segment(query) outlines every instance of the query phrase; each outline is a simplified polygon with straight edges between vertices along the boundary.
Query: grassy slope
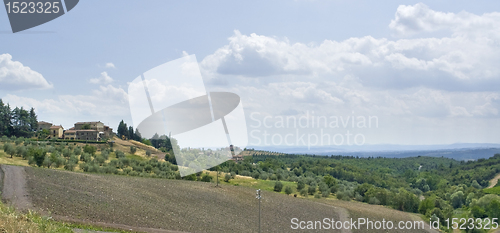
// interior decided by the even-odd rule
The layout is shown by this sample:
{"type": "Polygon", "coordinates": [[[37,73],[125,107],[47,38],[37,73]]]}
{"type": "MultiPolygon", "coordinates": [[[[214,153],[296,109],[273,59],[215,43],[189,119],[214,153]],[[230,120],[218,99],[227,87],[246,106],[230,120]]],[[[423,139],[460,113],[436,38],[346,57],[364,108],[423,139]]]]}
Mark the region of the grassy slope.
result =
{"type": "Polygon", "coordinates": [[[485,189],[484,190],[485,193],[490,194],[495,194],[500,195],[500,186],[496,186],[496,187],[485,189]]]}
{"type": "Polygon", "coordinates": [[[69,233],[73,232],[70,227],[62,223],[51,220],[47,218],[31,212],[26,214],[16,212],[13,208],[7,207],[0,203],[0,232],[25,232],[36,233],[40,232],[69,233]]]}
{"type": "MultiPolygon", "coordinates": [[[[146,151],[149,150],[152,152],[151,158],[156,157],[159,161],[163,161],[165,154],[158,150],[154,149],[154,148],[150,150],[150,146],[131,140],[125,141],[118,138],[114,137],[115,142],[116,142],[113,148],[115,151],[119,150],[125,153],[127,158],[143,161],[151,159],[146,155],[146,151]],[[130,145],[136,146],[137,150],[135,154],[130,154],[130,145]]],[[[31,166],[28,164],[28,160],[25,160],[20,157],[13,156],[11,159],[10,156],[4,152],[2,148],[5,143],[0,141],[0,164],[14,165],[23,166],[31,166]]],[[[97,150],[96,155],[100,155],[102,150],[110,148],[108,144],[90,144],[98,149],[97,150]]],[[[109,154],[109,159],[105,162],[108,162],[113,159],[116,159],[116,155],[114,152],[109,154]]],[[[79,146],[83,148],[86,145],[83,143],[69,143],[70,145],[75,146],[79,146]]],[[[77,166],[75,169],[75,171],[83,172],[81,168],[77,166]]],[[[58,168],[50,167],[53,169],[65,170],[62,166],[58,168]]],[[[78,164],[82,164],[83,162],[79,160],[78,164]]],[[[47,153],[48,157],[52,153],[47,153]]],[[[14,144],[12,141],[8,143],[14,144]]]]}
{"type": "MultiPolygon", "coordinates": [[[[16,165],[23,166],[29,166],[27,160],[23,160],[22,158],[18,157],[9,158],[11,157],[5,153],[1,148],[0,150],[0,164],[16,165]]],[[[0,147],[4,145],[0,144],[0,147]]]]}
{"type": "Polygon", "coordinates": [[[142,157],[146,157],[146,151],[148,151],[152,152],[152,156],[158,158],[159,160],[164,159],[165,153],[162,152],[151,146],[146,145],[140,142],[139,142],[132,140],[123,140],[115,136],[111,140],[115,141],[114,149],[117,150],[117,149],[122,151],[126,153],[130,153],[130,146],[133,146],[137,148],[137,152],[135,154],[142,157]]]}
{"type": "MultiPolygon", "coordinates": [[[[241,186],[250,187],[254,189],[259,189],[269,191],[273,191],[276,181],[268,180],[263,180],[255,179],[251,177],[237,175],[234,179],[230,179],[229,182],[225,182],[224,179],[226,173],[221,172],[219,175],[219,182],[221,183],[228,184],[236,186],[241,186]]],[[[292,187],[295,192],[296,190],[296,186],[298,185],[294,182],[286,181],[280,181],[283,185],[283,189],[281,193],[285,194],[284,190],[286,186],[288,186],[292,187]]],[[[214,171],[204,171],[207,172],[213,177],[212,181],[215,182],[217,173],[214,171]]],[[[294,193],[298,195],[298,191],[291,194],[293,195],[294,193]]]]}
{"type": "Polygon", "coordinates": [[[120,232],[125,232],[119,230],[79,224],[70,224],[57,221],[54,220],[49,217],[45,217],[35,212],[31,211],[24,213],[20,213],[13,208],[7,206],[0,202],[0,232],[18,232],[41,233],[73,233],[73,229],[86,229],[80,231],[85,232],[107,231],[120,232]]]}

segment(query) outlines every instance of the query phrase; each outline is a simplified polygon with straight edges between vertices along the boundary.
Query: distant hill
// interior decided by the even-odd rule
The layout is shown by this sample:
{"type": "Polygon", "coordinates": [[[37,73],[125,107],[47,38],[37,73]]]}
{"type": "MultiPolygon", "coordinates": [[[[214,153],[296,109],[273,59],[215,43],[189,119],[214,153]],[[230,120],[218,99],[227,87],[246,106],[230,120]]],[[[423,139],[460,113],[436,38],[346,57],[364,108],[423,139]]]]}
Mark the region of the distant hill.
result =
{"type": "Polygon", "coordinates": [[[500,144],[480,143],[456,143],[458,144],[442,145],[374,145],[352,146],[326,147],[312,147],[309,149],[306,147],[256,147],[256,149],[272,151],[277,151],[285,153],[296,154],[334,155],[354,156],[365,157],[377,157],[402,158],[419,156],[440,157],[444,157],[459,160],[476,160],[482,158],[487,158],[491,157],[495,154],[500,153],[500,144]]]}
{"type": "MultiPolygon", "coordinates": [[[[341,155],[367,157],[378,157],[399,158],[414,157],[419,156],[436,157],[440,157],[451,158],[457,160],[476,160],[482,158],[489,158],[498,153],[500,153],[500,148],[469,149],[467,148],[463,149],[454,149],[432,150],[408,151],[402,151],[370,152],[346,152],[341,155]]],[[[333,153],[318,153],[321,155],[330,155],[333,153]]]]}

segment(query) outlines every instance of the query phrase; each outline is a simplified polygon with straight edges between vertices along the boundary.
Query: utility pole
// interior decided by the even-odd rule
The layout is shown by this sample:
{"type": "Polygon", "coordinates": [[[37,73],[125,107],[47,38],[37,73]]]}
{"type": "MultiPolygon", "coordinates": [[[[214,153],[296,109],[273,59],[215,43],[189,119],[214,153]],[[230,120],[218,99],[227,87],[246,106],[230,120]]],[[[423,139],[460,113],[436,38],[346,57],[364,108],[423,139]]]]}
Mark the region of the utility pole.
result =
{"type": "Polygon", "coordinates": [[[261,233],[261,200],[262,198],[261,193],[261,189],[258,189],[256,195],[256,197],[259,201],[259,231],[257,232],[261,233]]]}
{"type": "Polygon", "coordinates": [[[216,187],[219,187],[219,169],[217,169],[217,183],[216,187]]]}

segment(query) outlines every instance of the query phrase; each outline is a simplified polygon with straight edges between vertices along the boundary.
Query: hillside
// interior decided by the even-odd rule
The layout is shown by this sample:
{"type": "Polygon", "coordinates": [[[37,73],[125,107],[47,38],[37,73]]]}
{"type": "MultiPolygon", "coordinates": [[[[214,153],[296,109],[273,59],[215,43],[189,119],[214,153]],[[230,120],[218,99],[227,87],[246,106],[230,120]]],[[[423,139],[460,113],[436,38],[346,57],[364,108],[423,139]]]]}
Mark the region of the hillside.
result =
{"type": "MultiPolygon", "coordinates": [[[[152,229],[165,229],[177,231],[198,232],[255,232],[257,224],[258,204],[255,198],[255,189],[225,185],[220,188],[215,188],[213,183],[209,183],[175,180],[144,178],[109,175],[97,175],[62,171],[47,169],[26,167],[27,181],[27,193],[35,209],[40,209],[56,218],[71,221],[102,224],[119,227],[129,226],[146,231],[156,232],[152,229]]],[[[347,219],[346,212],[340,207],[313,202],[309,200],[271,192],[264,192],[262,201],[263,225],[264,232],[288,232],[290,228],[290,222],[293,217],[306,220],[321,220],[326,217],[337,219],[347,219]]],[[[411,216],[405,213],[385,208],[380,206],[399,219],[412,220],[411,216]]],[[[367,204],[365,208],[373,208],[367,204]]]]}
{"type": "MultiPolygon", "coordinates": [[[[210,216],[215,208],[226,208],[226,212],[222,212],[209,220],[224,225],[238,223],[237,230],[250,229],[250,224],[245,225],[239,218],[248,219],[255,210],[249,209],[255,189],[266,190],[268,198],[276,197],[277,206],[270,206],[274,210],[285,209],[287,213],[275,212],[270,217],[273,226],[290,226],[290,219],[300,211],[308,209],[297,203],[311,200],[322,201],[320,208],[311,203],[307,214],[318,213],[317,217],[324,218],[325,206],[336,207],[344,205],[346,212],[334,208],[333,214],[349,213],[353,217],[369,216],[374,219],[395,218],[419,219],[414,213],[424,214],[426,219],[435,214],[441,219],[473,214],[478,217],[483,212],[492,218],[498,215],[494,202],[483,203],[489,198],[499,198],[486,196],[482,189],[500,170],[500,155],[476,161],[457,161],[452,159],[421,156],[401,159],[385,158],[359,158],[351,156],[309,156],[250,150],[252,154],[239,163],[228,161],[219,166],[224,189],[213,188],[214,184],[189,181],[191,180],[215,182],[215,170],[191,175],[181,178],[176,165],[169,161],[150,160],[145,151],[153,152],[148,146],[132,141],[125,141],[117,139],[112,149],[109,144],[95,144],[87,145],[63,142],[39,142],[19,139],[5,140],[4,152],[0,152],[0,159],[11,164],[39,166],[52,169],[26,168],[26,171],[39,171],[28,175],[28,183],[33,206],[64,220],[83,222],[102,222],[118,227],[133,223],[137,229],[148,228],[156,229],[165,228],[177,231],[201,231],[201,224],[194,228],[182,228],[189,223],[180,219],[188,218],[203,222],[203,217],[183,212],[192,211],[210,216]],[[169,218],[177,217],[167,225],[158,225],[163,213],[150,210],[159,206],[167,210],[169,218]],[[73,171],[82,171],[86,173],[61,172],[62,169],[73,171]],[[382,205],[396,209],[392,210],[377,205],[382,205]],[[144,208],[148,212],[136,212],[144,208]],[[403,210],[410,213],[403,213],[394,210],[403,210]],[[338,199],[349,202],[334,202],[338,199]],[[472,207],[480,212],[471,212],[472,207]],[[245,211],[244,215],[234,210],[245,211]],[[167,178],[168,180],[145,178],[167,178]],[[278,184],[282,187],[275,191],[278,184]],[[133,152],[130,147],[138,149],[133,152]],[[288,197],[284,193],[293,194],[288,197]],[[227,205],[228,199],[232,206],[227,205]]],[[[231,232],[222,226],[222,232],[231,232]]],[[[19,194],[13,196],[24,197],[19,194]]]]}
{"type": "Polygon", "coordinates": [[[115,142],[113,147],[118,150],[125,151],[129,151],[131,146],[135,146],[138,150],[135,154],[140,156],[142,157],[146,157],[146,151],[148,151],[152,152],[152,156],[156,157],[159,159],[164,159],[165,153],[164,153],[157,149],[151,146],[146,145],[140,142],[133,140],[123,140],[119,138],[116,136],[109,140],[115,142]]]}

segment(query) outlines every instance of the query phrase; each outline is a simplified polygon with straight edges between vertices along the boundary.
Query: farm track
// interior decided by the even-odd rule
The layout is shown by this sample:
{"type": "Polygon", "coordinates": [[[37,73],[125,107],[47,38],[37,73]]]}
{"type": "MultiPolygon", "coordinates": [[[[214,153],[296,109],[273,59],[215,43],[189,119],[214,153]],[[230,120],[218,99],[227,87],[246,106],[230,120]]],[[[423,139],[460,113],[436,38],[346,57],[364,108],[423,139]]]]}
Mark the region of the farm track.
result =
{"type": "Polygon", "coordinates": [[[496,186],[497,183],[500,178],[500,174],[497,174],[494,178],[490,180],[490,186],[489,184],[488,188],[492,188],[496,186]]]}
{"type": "Polygon", "coordinates": [[[2,193],[2,199],[5,200],[17,209],[22,211],[26,211],[33,208],[28,196],[25,176],[26,178],[24,167],[7,165],[1,165],[2,193]]]}

